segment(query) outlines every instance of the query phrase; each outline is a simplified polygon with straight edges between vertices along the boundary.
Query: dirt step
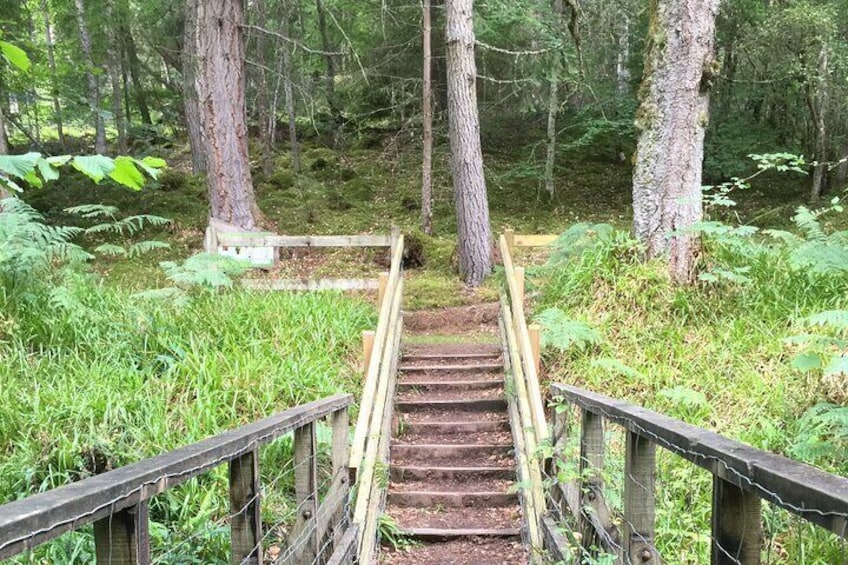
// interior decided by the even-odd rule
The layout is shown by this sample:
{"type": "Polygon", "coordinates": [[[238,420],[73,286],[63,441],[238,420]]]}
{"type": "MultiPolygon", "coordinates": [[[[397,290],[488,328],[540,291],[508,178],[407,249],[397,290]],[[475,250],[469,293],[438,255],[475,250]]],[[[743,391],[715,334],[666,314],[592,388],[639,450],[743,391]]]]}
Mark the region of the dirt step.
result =
{"type": "Polygon", "coordinates": [[[492,372],[465,372],[409,373],[399,375],[399,383],[405,384],[410,383],[431,383],[472,382],[486,380],[504,380],[503,371],[501,367],[498,371],[492,372]]]}
{"type": "Polygon", "coordinates": [[[408,353],[402,355],[402,362],[408,362],[431,361],[435,363],[443,361],[448,362],[451,360],[466,360],[470,361],[484,359],[491,359],[500,357],[501,353],[500,347],[496,350],[480,352],[470,352],[448,353],[441,352],[427,353],[408,353]]]}
{"type": "Polygon", "coordinates": [[[420,342],[412,344],[405,344],[403,348],[403,354],[411,356],[424,355],[436,355],[441,357],[453,355],[462,355],[460,356],[485,354],[488,355],[499,355],[502,351],[502,347],[500,343],[475,343],[471,342],[449,343],[420,342]]]}
{"type": "Polygon", "coordinates": [[[494,410],[458,409],[452,405],[444,406],[440,405],[426,407],[424,406],[419,406],[412,412],[400,415],[405,421],[411,425],[423,423],[470,422],[487,422],[502,421],[506,415],[505,411],[501,408],[494,410]]]}
{"type": "Polygon", "coordinates": [[[470,401],[476,402],[482,400],[502,399],[504,396],[503,386],[496,388],[488,388],[469,390],[465,391],[461,390],[432,388],[428,390],[423,390],[416,388],[411,389],[397,394],[396,401],[400,402],[415,401],[470,401]]]}
{"type": "Polygon", "coordinates": [[[466,372],[470,371],[477,372],[492,372],[498,370],[502,370],[504,364],[500,363],[481,363],[465,365],[461,364],[443,365],[438,364],[420,365],[415,365],[401,364],[398,370],[402,373],[417,372],[466,372]]]}
{"type": "Polygon", "coordinates": [[[514,506],[518,504],[518,498],[517,493],[491,491],[475,492],[465,492],[459,491],[455,492],[423,491],[398,491],[390,489],[387,498],[388,503],[396,507],[413,507],[424,508],[431,507],[454,508],[485,508],[514,506]]]}
{"type": "Polygon", "coordinates": [[[454,432],[440,433],[417,433],[413,426],[411,431],[403,430],[403,434],[393,440],[396,445],[479,445],[483,444],[488,445],[506,445],[511,443],[512,437],[509,431],[478,432],[472,433],[458,433],[454,432]]]}
{"type": "Polygon", "coordinates": [[[470,412],[498,411],[505,412],[507,408],[507,401],[502,397],[498,398],[485,399],[467,399],[455,398],[451,399],[413,400],[398,398],[395,401],[395,407],[399,412],[407,413],[424,411],[441,410],[444,412],[452,412],[457,411],[470,412]]]}
{"type": "Polygon", "coordinates": [[[492,536],[485,532],[479,537],[476,530],[456,530],[456,532],[470,534],[461,536],[443,536],[441,530],[422,530],[415,538],[438,541],[448,539],[441,543],[425,543],[408,548],[385,548],[381,553],[379,563],[395,565],[420,565],[430,563],[443,565],[522,565],[528,563],[526,552],[519,538],[509,530],[503,530],[504,534],[500,536],[492,536]],[[422,534],[427,534],[425,538],[422,534]]]}
{"type": "Polygon", "coordinates": [[[423,528],[454,529],[458,527],[465,529],[517,529],[521,527],[521,515],[519,506],[479,508],[426,508],[400,507],[389,504],[387,508],[387,513],[392,516],[401,528],[408,531],[423,528]]]}
{"type": "Polygon", "coordinates": [[[513,446],[500,444],[460,444],[454,445],[434,444],[419,444],[413,445],[393,444],[391,448],[391,462],[400,465],[407,465],[438,462],[449,462],[451,466],[493,466],[514,467],[514,459],[512,453],[513,446]]]}
{"type": "MultiPolygon", "coordinates": [[[[455,473],[451,478],[414,480],[409,476],[402,476],[402,480],[397,480],[393,478],[390,486],[390,492],[405,493],[447,493],[456,494],[479,493],[513,494],[517,493],[515,477],[507,478],[487,478],[471,472],[455,473]]],[[[518,503],[514,498],[512,503],[518,503]]]]}
{"type": "Polygon", "coordinates": [[[405,437],[407,433],[418,435],[454,434],[486,433],[490,432],[509,431],[510,427],[509,420],[505,418],[494,420],[464,421],[442,421],[436,422],[415,420],[412,415],[406,415],[402,420],[400,427],[403,433],[400,437],[405,437]]]}
{"type": "Polygon", "coordinates": [[[460,392],[472,390],[482,390],[503,388],[504,384],[503,378],[467,380],[459,381],[440,381],[424,380],[411,382],[407,381],[401,382],[397,385],[398,392],[411,392],[420,391],[424,392],[439,391],[447,391],[460,392]]]}
{"type": "Polygon", "coordinates": [[[480,481],[501,480],[514,484],[515,472],[511,467],[488,466],[472,467],[392,465],[390,469],[390,479],[397,482],[408,481],[412,484],[423,481],[433,481],[437,483],[445,481],[480,481]]]}

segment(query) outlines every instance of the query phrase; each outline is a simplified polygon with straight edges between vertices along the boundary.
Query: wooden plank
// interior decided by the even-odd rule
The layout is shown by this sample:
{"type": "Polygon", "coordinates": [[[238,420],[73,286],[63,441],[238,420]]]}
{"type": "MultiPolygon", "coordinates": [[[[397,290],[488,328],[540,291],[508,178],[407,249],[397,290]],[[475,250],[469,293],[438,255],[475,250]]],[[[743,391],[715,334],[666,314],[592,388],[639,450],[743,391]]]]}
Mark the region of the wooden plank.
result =
{"type": "Polygon", "coordinates": [[[219,246],[234,247],[390,247],[392,243],[392,237],[388,235],[338,235],[320,236],[310,235],[294,236],[276,235],[264,233],[231,233],[217,232],[219,246]]]}
{"type": "Polygon", "coordinates": [[[297,512],[287,540],[286,562],[295,565],[312,563],[319,553],[319,542],[317,528],[318,500],[316,427],[314,421],[294,430],[294,464],[295,498],[297,512]]]}
{"type": "Polygon", "coordinates": [[[515,277],[515,268],[505,238],[501,236],[499,243],[506,276],[507,285],[511,301],[513,326],[515,329],[518,349],[517,349],[523,370],[524,379],[527,385],[529,400],[531,404],[531,413],[537,442],[542,443],[549,438],[543,400],[537,371],[532,358],[532,348],[528,328],[527,328],[523,302],[514,300],[518,294],[515,277]]]}
{"type": "Polygon", "coordinates": [[[761,552],[763,540],[761,510],[761,499],[754,494],[744,490],[714,475],[713,485],[711,565],[759,565],[761,561],[761,552]]]}
{"type": "Polygon", "coordinates": [[[363,364],[363,370],[366,371],[370,365],[371,358],[375,340],[375,332],[371,330],[362,331],[363,364]]]}
{"type": "Polygon", "coordinates": [[[623,530],[624,552],[628,559],[624,563],[641,563],[647,565],[661,565],[660,556],[654,545],[655,529],[655,448],[654,444],[632,432],[627,432],[625,451],[624,518],[623,530]]]}
{"type": "Polygon", "coordinates": [[[547,551],[552,562],[563,564],[572,563],[578,563],[579,561],[575,559],[570,544],[567,539],[561,532],[555,521],[549,516],[544,516],[541,522],[542,535],[544,540],[544,547],[547,551]]]}
{"type": "Polygon", "coordinates": [[[348,565],[354,562],[357,551],[357,542],[358,528],[354,523],[346,529],[339,543],[335,548],[333,554],[326,565],[348,565]]]}
{"type": "Polygon", "coordinates": [[[772,453],[766,452],[650,410],[575,387],[556,384],[551,387],[554,395],[561,395],[584,409],[603,414],[606,419],[614,422],[705,469],[740,488],[823,527],[844,538],[848,530],[848,479],[772,453]]]}
{"type": "Polygon", "coordinates": [[[592,519],[604,513],[603,496],[604,439],[603,419],[592,412],[583,410],[580,443],[580,463],[579,468],[581,500],[581,511],[578,521],[578,531],[582,534],[581,543],[584,550],[588,552],[594,547],[600,547],[603,538],[592,519]]]}
{"type": "Polygon", "coordinates": [[[379,287],[377,279],[336,279],[332,278],[314,279],[307,279],[241,279],[240,284],[245,288],[251,290],[280,291],[319,291],[340,290],[344,291],[357,290],[375,290],[379,287]]]}
{"type": "MultiPolygon", "coordinates": [[[[349,412],[346,408],[335,413],[331,416],[332,436],[332,466],[333,476],[342,475],[340,490],[341,494],[339,508],[333,515],[334,546],[340,543],[342,532],[341,525],[346,522],[346,507],[342,503],[348,499],[350,490],[349,463],[349,441],[350,437],[349,420],[349,412]]],[[[331,499],[328,493],[327,499],[331,499]]]]}
{"type": "Polygon", "coordinates": [[[516,291],[512,298],[514,302],[521,303],[523,306],[525,299],[525,268],[517,265],[514,269],[515,276],[514,278],[516,291]]]}
{"type": "Polygon", "coordinates": [[[560,516],[564,516],[568,515],[568,506],[559,484],[557,477],[560,469],[559,464],[564,461],[568,438],[568,418],[571,407],[567,405],[564,410],[559,410],[555,404],[550,410],[553,430],[551,440],[553,451],[553,455],[546,469],[547,474],[552,481],[549,497],[552,503],[555,505],[560,516]]]}
{"type": "Polygon", "coordinates": [[[541,356],[540,358],[541,350],[541,329],[539,324],[530,324],[528,327],[528,331],[530,339],[531,349],[533,361],[536,369],[536,373],[539,374],[541,369],[541,356]]]}
{"type": "Polygon", "coordinates": [[[504,231],[503,236],[505,240],[508,249],[512,252],[515,246],[515,233],[513,229],[508,229],[504,231]]]}
{"type": "MultiPolygon", "coordinates": [[[[377,390],[379,372],[384,350],[388,341],[390,321],[394,305],[394,301],[384,301],[380,307],[380,314],[376,331],[374,349],[365,379],[359,413],[350,454],[350,466],[355,476],[364,456],[370,421],[374,408],[374,402],[377,390]]],[[[402,295],[398,285],[402,280],[401,273],[404,236],[400,235],[392,257],[388,288],[402,295]]],[[[399,301],[399,297],[394,298],[399,301]]]]}
{"type": "Polygon", "coordinates": [[[545,234],[541,235],[514,235],[514,247],[543,247],[551,244],[560,236],[552,234],[545,234]]]}
{"type": "Polygon", "coordinates": [[[255,449],[258,445],[269,442],[303,424],[325,416],[351,404],[351,395],[336,395],[297,407],[177,450],[15,502],[0,506],[0,559],[5,559],[60,535],[135,505],[208,470],[255,449]]]}
{"type": "MultiPolygon", "coordinates": [[[[349,494],[348,470],[346,466],[335,473],[328,489],[317,511],[317,517],[316,524],[317,536],[322,548],[321,553],[329,555],[333,547],[340,542],[346,522],[339,518],[344,516],[345,504],[349,494]],[[333,543],[329,543],[329,534],[332,534],[334,539],[333,543]]],[[[326,560],[325,556],[318,561],[326,560]]]]}
{"type": "Polygon", "coordinates": [[[389,278],[389,273],[383,272],[378,275],[378,283],[377,304],[382,305],[384,299],[389,278]]]}
{"type": "Polygon", "coordinates": [[[260,493],[259,456],[257,449],[229,461],[229,483],[231,542],[231,565],[262,565],[262,548],[261,544],[262,534],[260,508],[260,493]]]}
{"type": "Polygon", "coordinates": [[[94,532],[96,561],[97,565],[146,565],[150,564],[148,503],[145,501],[94,522],[94,532]]]}

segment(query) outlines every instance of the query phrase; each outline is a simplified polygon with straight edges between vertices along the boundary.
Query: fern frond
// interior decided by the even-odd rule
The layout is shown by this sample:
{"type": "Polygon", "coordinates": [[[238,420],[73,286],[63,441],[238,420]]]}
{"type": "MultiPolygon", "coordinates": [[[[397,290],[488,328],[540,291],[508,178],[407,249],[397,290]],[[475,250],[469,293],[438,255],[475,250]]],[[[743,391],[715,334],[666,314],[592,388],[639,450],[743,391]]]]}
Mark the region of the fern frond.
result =
{"type": "Polygon", "coordinates": [[[591,345],[601,344],[602,339],[599,333],[584,322],[570,318],[560,308],[549,308],[536,316],[535,320],[542,326],[542,347],[550,347],[562,351],[566,351],[572,348],[582,350],[591,345]]]}
{"type": "Polygon", "coordinates": [[[170,249],[171,245],[166,242],[154,240],[145,240],[131,245],[129,249],[129,257],[132,258],[152,251],[158,249],[170,249]]]}
{"type": "Polygon", "coordinates": [[[95,253],[112,256],[127,256],[127,250],[123,246],[112,244],[104,244],[99,246],[94,249],[95,253]]]}
{"type": "Polygon", "coordinates": [[[803,322],[808,325],[823,326],[841,330],[848,329],[848,310],[829,310],[815,314],[804,319],[803,322]]]}
{"type": "Polygon", "coordinates": [[[819,214],[803,206],[796,208],[796,213],[792,219],[795,224],[808,240],[819,241],[826,239],[826,236],[823,230],[820,222],[818,218],[819,214]]]}
{"type": "Polygon", "coordinates": [[[114,219],[119,211],[117,207],[98,204],[85,204],[63,209],[66,213],[78,215],[84,218],[106,217],[114,219]]]}

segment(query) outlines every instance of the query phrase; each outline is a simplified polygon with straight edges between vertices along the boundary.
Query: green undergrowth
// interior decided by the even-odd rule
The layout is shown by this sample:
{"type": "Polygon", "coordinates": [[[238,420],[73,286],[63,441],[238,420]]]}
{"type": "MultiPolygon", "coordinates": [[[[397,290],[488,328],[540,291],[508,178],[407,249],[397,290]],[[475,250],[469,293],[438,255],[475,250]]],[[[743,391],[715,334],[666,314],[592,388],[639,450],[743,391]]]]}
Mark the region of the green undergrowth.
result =
{"type": "MultiPolygon", "coordinates": [[[[528,270],[528,290],[537,293],[532,315],[543,324],[544,360],[549,381],[575,385],[633,402],[764,449],[792,457],[843,475],[848,473],[848,416],[842,408],[846,401],[846,372],[840,366],[844,349],[797,336],[820,333],[836,339],[845,332],[835,313],[833,328],[813,327],[816,314],[848,310],[845,266],[824,271],[792,261],[796,247],[752,236],[708,236],[698,284],[684,288],[671,283],[664,260],[641,262],[639,246],[625,233],[603,226],[574,225],[561,237],[547,265],[528,270]],[[829,370],[826,362],[809,360],[811,356],[832,357],[829,370]]],[[[665,562],[701,562],[709,561],[710,476],[678,457],[666,455],[658,461],[658,542],[665,562]]],[[[774,563],[832,563],[842,553],[838,544],[822,530],[769,507],[764,511],[767,545],[774,563]]]]}

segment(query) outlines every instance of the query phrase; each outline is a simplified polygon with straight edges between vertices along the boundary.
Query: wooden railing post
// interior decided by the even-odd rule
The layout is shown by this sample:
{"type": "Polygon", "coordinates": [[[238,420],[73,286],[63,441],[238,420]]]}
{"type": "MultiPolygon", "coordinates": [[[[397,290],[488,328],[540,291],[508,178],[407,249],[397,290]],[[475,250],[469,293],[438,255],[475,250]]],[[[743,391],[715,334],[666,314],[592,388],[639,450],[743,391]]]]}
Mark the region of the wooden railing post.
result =
{"type": "Polygon", "coordinates": [[[711,565],[759,565],[761,561],[762,540],[761,499],[754,494],[748,493],[717,475],[713,476],[712,527],[712,544],[711,565]]]}
{"type": "MultiPolygon", "coordinates": [[[[524,304],[525,290],[525,271],[524,267],[519,266],[514,269],[515,274],[516,290],[516,295],[514,298],[515,301],[523,305],[524,304]]],[[[512,307],[515,308],[515,305],[512,307]]]]}
{"type": "Polygon", "coordinates": [[[604,464],[604,445],[603,422],[601,417],[587,410],[582,410],[582,424],[580,446],[580,514],[578,518],[578,531],[582,534],[581,544],[585,550],[600,546],[600,541],[597,537],[596,527],[592,522],[592,517],[600,518],[607,512],[603,502],[603,485],[602,472],[604,464]]]}
{"type": "Polygon", "coordinates": [[[364,372],[367,373],[370,363],[375,340],[375,332],[372,330],[366,330],[362,332],[362,342],[364,363],[363,361],[364,372]]]}
{"type": "Polygon", "coordinates": [[[540,356],[541,350],[541,328],[539,324],[530,324],[528,327],[532,353],[537,375],[539,374],[541,367],[541,360],[540,356]]]}
{"type": "Polygon", "coordinates": [[[314,421],[294,430],[294,456],[295,500],[298,510],[288,540],[289,563],[293,565],[310,564],[316,559],[319,551],[319,540],[317,534],[317,504],[318,500],[316,427],[314,421]]]}
{"type": "Polygon", "coordinates": [[[148,503],[144,501],[136,505],[113,514],[94,523],[94,530],[96,561],[97,565],[146,565],[150,563],[149,538],[148,503]]]}
{"type": "Polygon", "coordinates": [[[512,253],[514,249],[515,233],[513,229],[508,229],[503,232],[509,252],[512,253]]]}
{"type": "MultiPolygon", "coordinates": [[[[332,461],[333,477],[349,468],[349,413],[347,408],[332,414],[332,461]]],[[[337,527],[345,521],[348,508],[343,502],[337,514],[333,517],[334,531],[334,547],[339,544],[344,532],[342,528],[337,527]]],[[[350,487],[349,475],[345,474],[341,481],[344,486],[343,501],[347,500],[350,487]]]]}
{"type": "Polygon", "coordinates": [[[557,479],[560,461],[564,461],[568,438],[568,418],[571,407],[567,403],[561,411],[557,405],[552,406],[550,412],[550,419],[552,423],[552,431],[551,442],[553,450],[551,459],[548,463],[546,471],[548,475],[552,480],[552,485],[550,491],[550,498],[557,507],[561,517],[569,514],[569,508],[564,495],[566,485],[561,485],[557,479]]]}
{"type": "Polygon", "coordinates": [[[230,461],[229,466],[229,490],[231,521],[231,564],[236,565],[240,564],[257,565],[262,565],[260,498],[260,491],[259,459],[258,450],[253,450],[230,461]]]}
{"type": "Polygon", "coordinates": [[[625,557],[624,563],[632,565],[661,565],[660,557],[654,545],[655,525],[655,445],[646,439],[628,430],[626,440],[624,498],[623,549],[625,557]]]}
{"type": "Polygon", "coordinates": [[[383,303],[388,283],[389,276],[389,272],[381,272],[378,276],[378,293],[377,304],[379,308],[383,303]]]}

